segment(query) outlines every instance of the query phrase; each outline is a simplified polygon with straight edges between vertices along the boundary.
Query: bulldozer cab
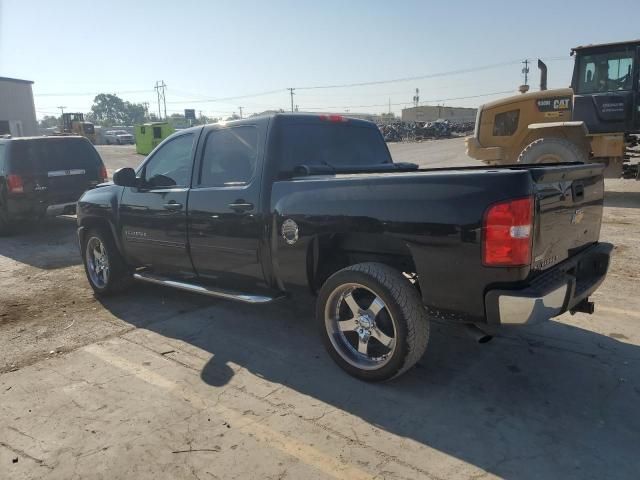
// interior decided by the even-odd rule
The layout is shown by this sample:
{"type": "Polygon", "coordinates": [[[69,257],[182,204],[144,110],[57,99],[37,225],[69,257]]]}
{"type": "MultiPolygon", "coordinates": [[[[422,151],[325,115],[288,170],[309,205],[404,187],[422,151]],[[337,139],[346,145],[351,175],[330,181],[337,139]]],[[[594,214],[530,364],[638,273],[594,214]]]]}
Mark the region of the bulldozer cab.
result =
{"type": "Polygon", "coordinates": [[[63,131],[64,132],[70,133],[74,132],[74,123],[78,122],[80,124],[84,123],[84,115],[81,113],[65,113],[62,115],[63,131]]]}
{"type": "Polygon", "coordinates": [[[640,132],[640,40],[628,42],[583,46],[572,49],[572,55],[576,56],[571,87],[574,93],[573,119],[583,121],[591,134],[622,132],[640,132]]]}
{"type": "Polygon", "coordinates": [[[94,144],[96,139],[94,124],[90,122],[85,122],[83,113],[64,113],[62,116],[62,132],[65,134],[74,134],[84,136],[89,139],[94,144]]]}

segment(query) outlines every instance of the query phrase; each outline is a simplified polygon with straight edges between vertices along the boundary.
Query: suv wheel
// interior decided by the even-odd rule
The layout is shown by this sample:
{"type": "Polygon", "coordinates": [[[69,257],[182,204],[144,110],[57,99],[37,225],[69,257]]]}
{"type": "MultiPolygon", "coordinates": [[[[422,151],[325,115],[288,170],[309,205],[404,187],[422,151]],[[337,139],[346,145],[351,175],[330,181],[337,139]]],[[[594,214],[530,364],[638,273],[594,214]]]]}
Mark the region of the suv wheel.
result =
{"type": "Polygon", "coordinates": [[[316,315],[325,347],[336,363],[348,373],[358,378],[369,381],[384,381],[399,376],[413,366],[423,355],[427,347],[429,332],[429,321],[418,291],[401,273],[386,265],[375,263],[362,263],[340,270],[329,278],[322,287],[317,302],[316,315]]]}
{"type": "Polygon", "coordinates": [[[130,282],[131,276],[122,257],[116,247],[111,234],[106,232],[102,229],[93,229],[85,234],[82,247],[83,259],[86,274],[91,287],[97,295],[106,295],[119,292],[125,288],[130,282]]]}

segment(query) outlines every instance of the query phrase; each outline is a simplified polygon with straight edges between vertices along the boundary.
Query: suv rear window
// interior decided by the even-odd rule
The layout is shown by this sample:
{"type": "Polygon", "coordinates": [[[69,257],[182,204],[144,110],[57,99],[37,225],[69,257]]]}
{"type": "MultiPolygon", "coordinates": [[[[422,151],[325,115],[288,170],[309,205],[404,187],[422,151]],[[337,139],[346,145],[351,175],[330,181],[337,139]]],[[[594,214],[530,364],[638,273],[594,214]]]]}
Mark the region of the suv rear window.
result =
{"type": "Polygon", "coordinates": [[[277,148],[281,172],[291,172],[297,165],[363,166],[393,163],[385,143],[378,129],[359,125],[349,125],[349,123],[331,123],[294,123],[283,125],[280,131],[277,148]]]}
{"type": "Polygon", "coordinates": [[[35,140],[17,140],[11,143],[10,167],[11,172],[17,174],[40,173],[59,170],[84,169],[93,173],[98,171],[102,165],[102,161],[94,147],[87,140],[74,138],[48,138],[35,140]]]}

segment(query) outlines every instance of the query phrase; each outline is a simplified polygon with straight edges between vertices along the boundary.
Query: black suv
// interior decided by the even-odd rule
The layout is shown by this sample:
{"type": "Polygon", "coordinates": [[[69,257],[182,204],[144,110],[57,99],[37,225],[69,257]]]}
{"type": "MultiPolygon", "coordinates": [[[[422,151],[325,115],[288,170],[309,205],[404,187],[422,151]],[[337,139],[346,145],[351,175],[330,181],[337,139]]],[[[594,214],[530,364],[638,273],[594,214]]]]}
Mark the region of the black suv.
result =
{"type": "Polygon", "coordinates": [[[49,215],[75,214],[76,202],[85,191],[107,180],[106,169],[97,151],[86,138],[77,136],[0,138],[0,233],[7,233],[12,223],[19,220],[35,220],[49,215]]]}

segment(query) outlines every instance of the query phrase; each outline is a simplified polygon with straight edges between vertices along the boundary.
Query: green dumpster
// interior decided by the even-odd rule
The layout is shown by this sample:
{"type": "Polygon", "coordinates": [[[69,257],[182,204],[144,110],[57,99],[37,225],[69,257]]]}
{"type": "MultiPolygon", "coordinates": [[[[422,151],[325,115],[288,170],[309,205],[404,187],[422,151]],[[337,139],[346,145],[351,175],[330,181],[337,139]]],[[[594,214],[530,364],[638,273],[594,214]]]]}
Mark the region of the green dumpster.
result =
{"type": "Polygon", "coordinates": [[[173,127],[167,122],[154,122],[135,126],[135,132],[136,150],[138,154],[148,155],[156,146],[175,131],[173,127]]]}

